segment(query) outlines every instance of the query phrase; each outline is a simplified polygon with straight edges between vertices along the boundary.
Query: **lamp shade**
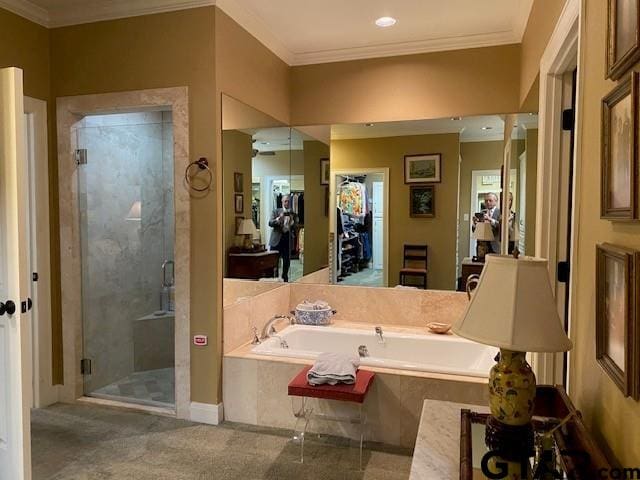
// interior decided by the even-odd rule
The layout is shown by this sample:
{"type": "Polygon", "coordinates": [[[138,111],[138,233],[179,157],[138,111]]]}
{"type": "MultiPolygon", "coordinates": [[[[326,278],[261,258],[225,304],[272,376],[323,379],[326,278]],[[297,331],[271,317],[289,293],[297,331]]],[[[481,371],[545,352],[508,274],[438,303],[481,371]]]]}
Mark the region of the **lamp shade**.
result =
{"type": "Polygon", "coordinates": [[[495,239],[492,228],[490,223],[486,222],[480,222],[475,225],[475,229],[473,233],[473,238],[477,240],[484,241],[488,241],[493,242],[495,239]]]}
{"type": "Polygon", "coordinates": [[[255,224],[254,224],[252,219],[243,219],[240,224],[237,234],[240,235],[250,235],[252,236],[252,238],[255,233],[256,229],[255,224]]]}
{"type": "Polygon", "coordinates": [[[561,352],[571,349],[572,343],[563,330],[550,284],[546,260],[532,257],[521,257],[517,259],[511,256],[486,255],[486,262],[477,287],[464,314],[452,327],[452,331],[458,335],[480,343],[519,352],[561,352]]]}

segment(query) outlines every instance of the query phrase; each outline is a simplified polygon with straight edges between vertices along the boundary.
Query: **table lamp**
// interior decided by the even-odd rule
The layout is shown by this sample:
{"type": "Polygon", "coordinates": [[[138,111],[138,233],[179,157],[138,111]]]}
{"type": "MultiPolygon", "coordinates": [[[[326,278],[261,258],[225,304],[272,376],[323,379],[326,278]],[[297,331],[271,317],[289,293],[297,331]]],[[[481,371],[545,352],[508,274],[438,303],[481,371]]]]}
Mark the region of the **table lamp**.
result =
{"type": "Polygon", "coordinates": [[[500,352],[489,376],[489,398],[491,415],[487,423],[486,439],[489,446],[500,448],[506,446],[507,450],[521,454],[533,446],[533,433],[531,422],[536,392],[536,381],[534,373],[526,360],[526,352],[565,352],[573,346],[563,329],[550,283],[546,260],[532,257],[519,257],[517,252],[512,256],[488,255],[477,287],[464,314],[452,327],[452,331],[458,335],[482,344],[500,347],[500,352]]]}
{"type": "Polygon", "coordinates": [[[495,239],[491,224],[488,222],[480,222],[475,225],[473,233],[473,238],[477,240],[476,251],[476,257],[472,260],[479,262],[484,262],[486,254],[491,253],[491,244],[495,239]]]}
{"type": "Polygon", "coordinates": [[[246,250],[253,250],[253,238],[256,232],[256,228],[254,223],[252,219],[243,219],[240,223],[237,234],[243,236],[244,236],[243,247],[246,250]]]}

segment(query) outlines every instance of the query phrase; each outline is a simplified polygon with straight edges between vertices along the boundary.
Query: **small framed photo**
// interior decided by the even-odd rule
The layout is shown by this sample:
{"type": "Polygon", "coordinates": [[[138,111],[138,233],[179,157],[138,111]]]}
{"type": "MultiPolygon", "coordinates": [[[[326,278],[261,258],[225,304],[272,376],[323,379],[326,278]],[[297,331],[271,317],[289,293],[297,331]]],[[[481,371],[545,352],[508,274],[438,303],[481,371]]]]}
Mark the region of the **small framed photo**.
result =
{"type": "Polygon", "coordinates": [[[638,139],[638,91],[639,73],[633,72],[625,81],[621,83],[609,94],[602,101],[601,197],[601,218],[613,220],[637,220],[638,139]]]}
{"type": "Polygon", "coordinates": [[[441,154],[431,154],[409,155],[404,156],[405,184],[430,183],[437,183],[441,182],[441,154]]]}
{"type": "Polygon", "coordinates": [[[320,181],[321,185],[330,185],[330,161],[327,157],[320,160],[320,181]]]}
{"type": "Polygon", "coordinates": [[[330,198],[330,191],[329,187],[325,187],[324,190],[324,216],[327,217],[329,216],[330,198]]]}
{"type": "Polygon", "coordinates": [[[234,196],[235,214],[240,214],[244,213],[244,198],[243,194],[239,193],[241,194],[236,193],[234,196]]]}
{"type": "Polygon", "coordinates": [[[244,184],[243,177],[244,177],[243,173],[235,172],[234,175],[234,192],[237,193],[243,193],[244,191],[244,184]]]}
{"type": "Polygon", "coordinates": [[[239,229],[241,224],[244,219],[244,217],[242,216],[236,216],[235,219],[235,235],[239,235],[239,229]]]}
{"type": "Polygon", "coordinates": [[[417,218],[431,218],[435,217],[435,187],[432,185],[422,185],[418,186],[410,186],[410,217],[417,218]]]}
{"type": "Polygon", "coordinates": [[[638,313],[636,307],[636,294],[639,253],[630,249],[609,244],[597,245],[596,258],[597,265],[596,274],[596,359],[625,396],[632,396],[637,399],[640,393],[638,378],[639,371],[638,346],[638,313]]]}
{"type": "Polygon", "coordinates": [[[621,78],[630,68],[640,60],[640,0],[608,0],[607,58],[607,78],[614,80],[621,78]]]}

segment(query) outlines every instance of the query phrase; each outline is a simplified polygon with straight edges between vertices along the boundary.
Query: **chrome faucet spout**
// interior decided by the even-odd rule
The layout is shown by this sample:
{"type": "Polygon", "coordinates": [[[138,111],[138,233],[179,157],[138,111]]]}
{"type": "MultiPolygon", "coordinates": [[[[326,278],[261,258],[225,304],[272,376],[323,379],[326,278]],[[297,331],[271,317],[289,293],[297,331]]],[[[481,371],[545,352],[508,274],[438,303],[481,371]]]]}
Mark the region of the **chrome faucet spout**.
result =
{"type": "Polygon", "coordinates": [[[380,326],[376,326],[375,329],[375,334],[380,338],[378,339],[379,343],[384,343],[385,341],[383,336],[383,332],[381,327],[380,326]]]}
{"type": "Polygon", "coordinates": [[[283,319],[287,319],[292,326],[295,322],[295,319],[288,315],[276,315],[270,319],[265,325],[262,331],[261,340],[267,339],[277,333],[274,324],[283,319]]]}

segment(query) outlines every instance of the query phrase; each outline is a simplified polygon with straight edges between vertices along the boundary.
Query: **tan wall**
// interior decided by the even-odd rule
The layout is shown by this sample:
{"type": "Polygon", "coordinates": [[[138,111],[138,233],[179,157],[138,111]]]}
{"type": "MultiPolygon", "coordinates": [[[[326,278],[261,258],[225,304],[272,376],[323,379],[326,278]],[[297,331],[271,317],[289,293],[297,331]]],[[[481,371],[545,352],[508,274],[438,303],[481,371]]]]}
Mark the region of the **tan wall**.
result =
{"type": "Polygon", "coordinates": [[[511,112],[519,111],[519,77],[520,49],[518,45],[503,46],[432,53],[294,67],[292,69],[292,104],[291,119],[295,125],[301,125],[404,120],[511,112]]]}
{"type": "Polygon", "coordinates": [[[329,217],[325,213],[325,191],[330,187],[321,185],[320,180],[320,159],[329,158],[330,150],[329,146],[319,141],[305,141],[304,145],[305,225],[304,264],[303,268],[304,276],[328,265],[328,251],[329,217]]]}
{"type": "Polygon", "coordinates": [[[525,254],[531,256],[535,256],[535,237],[536,211],[537,189],[538,132],[538,129],[528,129],[526,135],[526,186],[525,184],[527,202],[526,206],[525,219],[526,228],[525,233],[525,254]]]}
{"type": "MultiPolygon", "coordinates": [[[[216,68],[215,91],[216,125],[209,133],[217,143],[216,158],[221,158],[222,96],[226,94],[262,112],[268,116],[286,125],[290,125],[290,67],[219,9],[215,6],[215,51],[210,58],[214,59],[216,68]]],[[[223,322],[218,320],[216,332],[217,343],[216,374],[213,383],[205,371],[192,377],[193,380],[216,390],[216,400],[222,400],[221,364],[220,359],[222,350],[223,322]]],[[[223,248],[218,248],[217,253],[217,269],[213,272],[218,280],[223,277],[223,248]]],[[[216,290],[218,296],[222,297],[223,282],[210,283],[210,288],[216,290]]],[[[217,238],[224,238],[224,226],[222,221],[216,221],[217,238]]],[[[223,303],[218,301],[216,312],[217,318],[223,319],[223,303]]],[[[222,174],[219,167],[216,172],[216,178],[218,185],[222,180],[222,174]]],[[[222,189],[218,189],[218,202],[222,202],[222,189]]]]}
{"type": "Polygon", "coordinates": [[[523,111],[537,111],[537,80],[539,76],[541,58],[563,8],[567,0],[534,0],[530,16],[523,37],[521,45],[520,92],[520,105],[526,105],[523,111]]]}
{"type": "MultiPolygon", "coordinates": [[[[43,27],[5,10],[0,7],[0,67],[14,66],[23,69],[24,95],[47,101],[49,117],[56,111],[51,101],[50,70],[50,44],[49,31],[43,27]]],[[[49,122],[49,199],[51,207],[50,221],[52,312],[52,332],[53,376],[54,382],[62,383],[62,342],[60,298],[60,284],[57,280],[60,274],[59,263],[59,230],[57,210],[57,166],[54,160],[55,143],[54,139],[53,122],[49,122]]]]}
{"type": "Polygon", "coordinates": [[[472,171],[477,170],[483,170],[500,169],[503,163],[504,151],[504,143],[501,141],[492,141],[488,142],[475,142],[461,143],[460,148],[462,160],[460,167],[460,190],[459,199],[460,203],[459,230],[458,254],[459,253],[458,265],[464,257],[473,256],[476,252],[469,252],[470,232],[470,224],[471,218],[475,212],[470,212],[472,181],[472,171]],[[464,220],[464,214],[469,214],[469,221],[464,220]]]}
{"type": "Polygon", "coordinates": [[[602,445],[607,444],[616,460],[627,468],[640,465],[640,443],[637,438],[640,427],[640,403],[624,396],[595,360],[595,246],[599,243],[608,242],[640,250],[640,225],[636,223],[617,223],[599,219],[601,106],[601,99],[612,90],[616,83],[604,79],[605,65],[606,23],[606,2],[583,1],[583,8],[581,32],[587,32],[581,39],[579,117],[577,141],[580,154],[578,172],[579,191],[574,213],[577,217],[577,261],[573,268],[575,287],[574,320],[571,333],[574,345],[571,355],[571,395],[576,405],[583,413],[587,425],[602,445]]]}
{"type": "Polygon", "coordinates": [[[397,286],[399,273],[402,264],[403,244],[427,244],[429,248],[429,289],[455,290],[456,258],[456,220],[459,144],[459,134],[444,134],[442,135],[428,135],[331,141],[331,167],[337,169],[386,167],[390,168],[389,203],[389,270],[388,274],[389,286],[397,286]],[[404,184],[404,154],[442,153],[442,182],[435,188],[436,214],[435,218],[409,218],[409,185],[404,184]]]}
{"type": "MultiPolygon", "coordinates": [[[[186,85],[189,89],[190,151],[193,159],[203,156],[212,160],[216,159],[215,113],[214,8],[207,7],[161,14],[60,28],[51,30],[52,93],[55,97],[186,85]]],[[[193,333],[209,334],[209,346],[191,349],[192,401],[217,403],[221,362],[218,345],[221,341],[216,326],[216,311],[220,298],[216,288],[216,251],[222,250],[216,228],[219,204],[214,191],[205,196],[193,197],[191,203],[191,249],[193,261],[191,267],[191,326],[193,333]]]]}
{"type": "Polygon", "coordinates": [[[230,247],[241,243],[243,239],[235,235],[236,217],[241,216],[245,218],[251,218],[251,194],[252,172],[252,139],[250,135],[234,130],[223,131],[222,137],[223,143],[223,174],[224,208],[224,268],[225,276],[227,276],[226,263],[228,251],[230,247]],[[244,212],[240,213],[235,213],[235,186],[234,173],[243,173],[244,212]]]}

